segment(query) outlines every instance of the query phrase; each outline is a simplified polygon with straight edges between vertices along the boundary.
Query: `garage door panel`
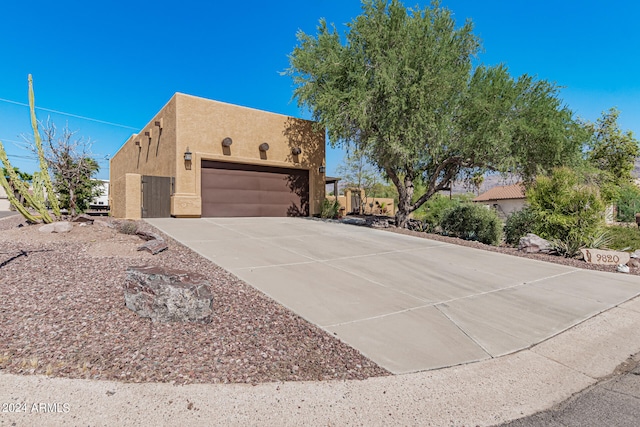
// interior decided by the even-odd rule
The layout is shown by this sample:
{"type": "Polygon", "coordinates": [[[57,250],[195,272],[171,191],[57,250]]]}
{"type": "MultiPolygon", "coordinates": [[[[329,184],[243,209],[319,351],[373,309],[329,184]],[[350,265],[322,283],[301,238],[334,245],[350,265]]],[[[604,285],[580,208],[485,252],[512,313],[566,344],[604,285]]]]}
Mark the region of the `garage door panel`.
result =
{"type": "Polygon", "coordinates": [[[209,161],[203,161],[201,186],[202,192],[202,217],[266,216],[308,216],[309,185],[308,170],[302,170],[209,161]]]}
{"type": "Polygon", "coordinates": [[[250,190],[240,191],[236,189],[215,189],[215,191],[210,191],[208,195],[204,198],[210,203],[250,204],[272,204],[276,205],[281,204],[288,204],[293,201],[294,202],[298,201],[293,199],[290,194],[283,194],[282,192],[270,191],[250,190]]]}
{"type": "Polygon", "coordinates": [[[215,211],[218,217],[253,217],[258,216],[265,217],[282,217],[282,205],[248,204],[223,204],[215,206],[215,211]],[[260,215],[256,215],[256,211],[260,213],[260,215]]]}

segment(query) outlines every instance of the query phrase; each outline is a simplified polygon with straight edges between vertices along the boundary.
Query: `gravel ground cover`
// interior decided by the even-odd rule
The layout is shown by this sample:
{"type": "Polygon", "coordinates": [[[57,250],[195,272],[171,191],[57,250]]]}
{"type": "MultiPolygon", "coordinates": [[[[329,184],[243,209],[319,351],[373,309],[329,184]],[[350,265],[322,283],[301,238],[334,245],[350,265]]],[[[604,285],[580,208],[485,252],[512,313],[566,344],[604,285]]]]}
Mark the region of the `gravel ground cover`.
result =
{"type": "MultiPolygon", "coordinates": [[[[38,231],[39,225],[25,225],[20,215],[0,219],[0,370],[8,373],[39,374],[62,377],[115,380],[130,382],[213,383],[258,383],[262,382],[339,379],[359,379],[390,374],[357,351],[275,302],[229,273],[164,235],[170,248],[155,256],[136,248],[145,241],[134,235],[123,234],[105,224],[75,225],[70,233],[45,234],[38,231]],[[212,323],[154,323],[125,308],[122,288],[128,266],[153,265],[203,273],[210,280],[214,297],[214,317],[212,323]]],[[[163,234],[144,222],[138,222],[138,228],[163,234]]],[[[115,224],[113,220],[105,218],[106,223],[115,224]]]]}

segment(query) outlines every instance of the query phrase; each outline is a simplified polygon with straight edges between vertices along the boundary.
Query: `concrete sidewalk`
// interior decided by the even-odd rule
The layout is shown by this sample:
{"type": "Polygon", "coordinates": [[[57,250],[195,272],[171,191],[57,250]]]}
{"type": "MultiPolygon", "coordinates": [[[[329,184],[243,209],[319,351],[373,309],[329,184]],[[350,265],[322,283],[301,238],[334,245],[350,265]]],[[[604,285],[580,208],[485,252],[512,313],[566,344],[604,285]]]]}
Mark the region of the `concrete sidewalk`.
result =
{"type": "Polygon", "coordinates": [[[0,402],[19,405],[20,410],[0,414],[0,426],[156,426],[248,426],[397,426],[420,425],[445,426],[489,426],[531,415],[556,405],[608,375],[630,355],[640,352],[640,298],[636,298],[589,320],[530,349],[498,358],[444,369],[355,381],[281,382],[257,384],[197,384],[178,386],[165,383],[136,384],[107,381],[76,380],[35,375],[13,375],[0,373],[0,402]],[[43,403],[54,410],[38,410],[43,403]]]}
{"type": "Polygon", "coordinates": [[[147,221],[312,322],[338,337],[393,373],[406,373],[452,366],[497,357],[530,347],[640,294],[640,277],[582,270],[360,227],[296,218],[208,218],[204,219],[151,219],[147,221]]]}

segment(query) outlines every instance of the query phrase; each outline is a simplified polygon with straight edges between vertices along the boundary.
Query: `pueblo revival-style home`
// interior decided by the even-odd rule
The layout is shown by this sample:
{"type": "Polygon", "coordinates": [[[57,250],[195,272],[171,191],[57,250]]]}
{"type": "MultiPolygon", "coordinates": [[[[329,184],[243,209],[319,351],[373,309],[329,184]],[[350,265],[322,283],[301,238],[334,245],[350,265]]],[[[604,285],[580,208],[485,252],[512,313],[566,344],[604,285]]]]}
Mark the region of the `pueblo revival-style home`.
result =
{"type": "Polygon", "coordinates": [[[325,132],[313,129],[313,122],[177,93],[140,132],[130,137],[110,161],[110,199],[111,213],[115,218],[177,217],[293,216],[307,216],[319,213],[325,194],[325,132]]]}

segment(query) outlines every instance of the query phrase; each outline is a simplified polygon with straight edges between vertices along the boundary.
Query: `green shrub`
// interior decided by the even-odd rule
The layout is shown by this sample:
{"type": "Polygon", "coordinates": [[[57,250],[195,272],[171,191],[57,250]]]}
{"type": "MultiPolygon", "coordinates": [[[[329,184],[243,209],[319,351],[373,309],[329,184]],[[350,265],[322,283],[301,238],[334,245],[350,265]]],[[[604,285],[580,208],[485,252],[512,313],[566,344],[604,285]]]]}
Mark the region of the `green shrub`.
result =
{"type": "Polygon", "coordinates": [[[476,240],[486,244],[498,245],[501,240],[502,228],[503,226],[501,221],[495,212],[483,206],[469,203],[465,203],[448,210],[445,214],[440,224],[445,234],[461,238],[467,240],[476,240]]]}
{"type": "Polygon", "coordinates": [[[563,240],[555,239],[551,240],[551,247],[553,252],[558,255],[568,258],[573,258],[577,256],[583,246],[584,248],[583,240],[577,236],[571,236],[563,240]]]}
{"type": "Polygon", "coordinates": [[[325,198],[322,203],[321,208],[321,215],[320,213],[321,218],[337,218],[340,209],[340,205],[338,199],[330,200],[325,198]]]}
{"type": "Polygon", "coordinates": [[[533,186],[528,189],[527,194],[528,203],[535,217],[535,233],[548,240],[571,241],[581,241],[585,245],[588,241],[589,237],[594,235],[604,227],[604,219],[605,205],[600,195],[598,187],[579,183],[576,173],[567,168],[559,168],[554,170],[550,176],[542,176],[537,178],[533,186]]]}
{"type": "Polygon", "coordinates": [[[570,235],[564,240],[560,240],[556,239],[551,241],[552,249],[558,254],[562,256],[571,258],[579,256],[581,254],[580,249],[584,248],[603,249],[609,248],[613,240],[609,230],[599,230],[596,234],[588,236],[574,235],[570,235]]]}
{"type": "Polygon", "coordinates": [[[634,251],[640,249],[640,230],[635,225],[630,227],[622,226],[611,226],[607,228],[611,241],[608,246],[612,249],[619,250],[625,250],[634,251]]]}
{"type": "Polygon", "coordinates": [[[136,222],[130,221],[123,221],[125,222],[120,222],[117,227],[118,232],[119,232],[123,234],[132,235],[137,233],[138,228],[136,222]]]}
{"type": "Polygon", "coordinates": [[[506,244],[517,245],[521,237],[525,236],[528,233],[534,232],[536,224],[536,217],[533,211],[529,207],[525,207],[524,209],[514,212],[507,218],[504,229],[505,239],[506,244]]]}
{"type": "Polygon", "coordinates": [[[462,203],[470,201],[472,197],[468,195],[456,195],[450,199],[449,196],[445,196],[440,194],[436,194],[426,202],[412,214],[413,218],[423,222],[426,230],[433,231],[435,227],[441,224],[446,212],[458,206],[462,203]]]}
{"type": "Polygon", "coordinates": [[[640,188],[632,184],[627,184],[620,187],[617,200],[616,199],[617,211],[617,221],[624,222],[635,222],[635,214],[640,211],[640,188]]]}

